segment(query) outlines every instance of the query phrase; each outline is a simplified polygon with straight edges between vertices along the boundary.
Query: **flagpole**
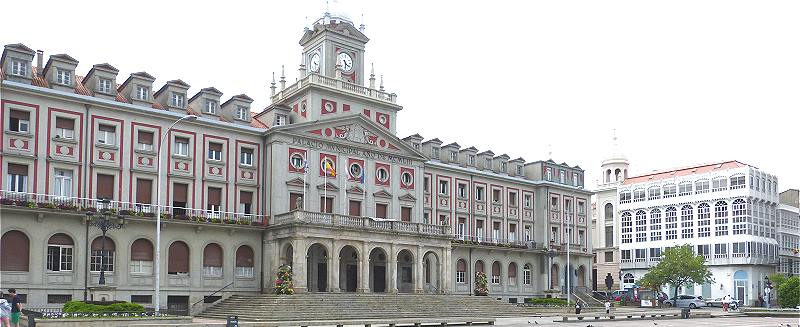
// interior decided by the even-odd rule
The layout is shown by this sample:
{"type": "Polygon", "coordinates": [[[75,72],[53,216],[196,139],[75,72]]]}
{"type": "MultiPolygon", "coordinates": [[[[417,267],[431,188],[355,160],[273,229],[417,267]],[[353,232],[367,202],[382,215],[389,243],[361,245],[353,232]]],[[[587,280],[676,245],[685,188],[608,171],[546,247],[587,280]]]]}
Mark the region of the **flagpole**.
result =
{"type": "Polygon", "coordinates": [[[306,158],[304,165],[304,169],[303,188],[303,211],[307,211],[306,204],[306,194],[307,182],[308,166],[308,162],[306,158]]]}

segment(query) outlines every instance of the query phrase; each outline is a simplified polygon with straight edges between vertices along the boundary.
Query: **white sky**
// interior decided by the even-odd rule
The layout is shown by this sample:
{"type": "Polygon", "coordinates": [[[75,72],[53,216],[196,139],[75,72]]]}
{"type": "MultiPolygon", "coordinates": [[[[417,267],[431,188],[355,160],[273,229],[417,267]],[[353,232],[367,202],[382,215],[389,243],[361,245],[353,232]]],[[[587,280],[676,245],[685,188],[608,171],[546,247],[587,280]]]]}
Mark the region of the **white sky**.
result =
{"type": "MultiPolygon", "coordinates": [[[[736,159],[779,176],[780,190],[800,187],[800,136],[797,131],[800,126],[800,1],[395,1],[346,1],[330,6],[344,8],[359,25],[363,11],[368,38],[366,58],[385,79],[386,89],[397,93],[404,108],[398,119],[398,137],[415,133],[449,142],[533,161],[547,159],[549,143],[555,160],[587,169],[586,186],[594,188],[601,161],[610,155],[612,129],[617,128],[621,146],[630,161],[633,174],[693,164],[736,159]]],[[[223,99],[243,92],[256,99],[254,110],[267,106],[271,73],[285,64],[289,81],[295,81],[300,57],[299,41],[306,18],[312,22],[324,12],[324,1],[215,1],[211,2],[149,1],[124,2],[104,1],[81,2],[36,0],[25,15],[3,15],[2,44],[21,42],[48,54],[67,53],[79,60],[78,74],[84,75],[93,64],[107,62],[120,69],[119,84],[132,72],[144,70],[157,77],[155,88],[177,77],[192,85],[190,96],[203,87],[213,86],[225,93],[223,99]]]]}

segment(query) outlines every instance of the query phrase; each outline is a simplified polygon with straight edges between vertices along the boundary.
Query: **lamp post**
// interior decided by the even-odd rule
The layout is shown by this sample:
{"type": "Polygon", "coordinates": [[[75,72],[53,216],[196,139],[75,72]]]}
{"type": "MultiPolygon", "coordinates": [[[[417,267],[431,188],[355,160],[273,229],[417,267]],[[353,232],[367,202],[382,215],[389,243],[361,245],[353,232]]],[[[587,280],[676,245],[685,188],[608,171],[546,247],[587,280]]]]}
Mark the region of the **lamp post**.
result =
{"type": "Polygon", "coordinates": [[[198,117],[194,115],[187,115],[178,119],[167,128],[158,145],[157,160],[157,172],[156,193],[157,195],[156,210],[155,214],[157,222],[156,227],[156,246],[155,269],[155,296],[154,309],[156,313],[160,312],[160,257],[161,251],[160,247],[161,229],[161,206],[162,193],[160,189],[163,172],[163,166],[161,158],[163,145],[172,128],[181,121],[186,120],[196,120],[198,117]]]}
{"type": "Polygon", "coordinates": [[[103,205],[99,217],[92,217],[96,214],[92,212],[87,213],[87,223],[91,226],[97,227],[102,233],[101,259],[100,266],[100,273],[98,285],[103,286],[105,285],[105,270],[107,259],[107,254],[105,248],[107,231],[111,229],[120,229],[124,227],[125,221],[123,217],[119,217],[116,221],[109,219],[111,215],[111,211],[109,207],[110,200],[104,198],[101,202],[103,205]]]}

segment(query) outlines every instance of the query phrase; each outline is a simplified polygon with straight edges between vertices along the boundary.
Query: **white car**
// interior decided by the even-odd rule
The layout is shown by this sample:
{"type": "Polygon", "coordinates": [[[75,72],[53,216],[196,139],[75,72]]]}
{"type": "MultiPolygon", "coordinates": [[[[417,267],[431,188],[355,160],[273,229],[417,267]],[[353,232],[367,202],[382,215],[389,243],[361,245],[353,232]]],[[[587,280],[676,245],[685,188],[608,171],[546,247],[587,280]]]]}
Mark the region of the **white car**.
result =
{"type": "Polygon", "coordinates": [[[683,308],[687,307],[693,309],[707,306],[706,302],[703,300],[702,296],[686,295],[679,295],[676,300],[675,298],[664,301],[665,305],[673,307],[679,307],[683,308]]]}

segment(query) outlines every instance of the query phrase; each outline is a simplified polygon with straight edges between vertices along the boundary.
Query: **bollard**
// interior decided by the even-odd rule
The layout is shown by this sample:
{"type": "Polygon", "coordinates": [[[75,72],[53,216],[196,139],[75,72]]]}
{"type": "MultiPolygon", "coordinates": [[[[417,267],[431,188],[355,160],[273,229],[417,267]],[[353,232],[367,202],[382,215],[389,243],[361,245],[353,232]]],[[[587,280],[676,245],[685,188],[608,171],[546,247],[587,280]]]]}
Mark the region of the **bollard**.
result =
{"type": "Polygon", "coordinates": [[[238,316],[228,316],[227,319],[226,323],[226,327],[239,327],[238,316]]]}

